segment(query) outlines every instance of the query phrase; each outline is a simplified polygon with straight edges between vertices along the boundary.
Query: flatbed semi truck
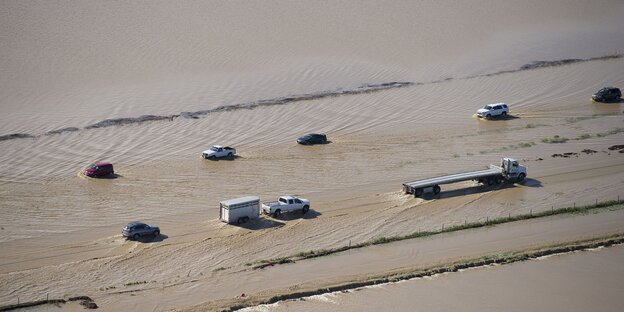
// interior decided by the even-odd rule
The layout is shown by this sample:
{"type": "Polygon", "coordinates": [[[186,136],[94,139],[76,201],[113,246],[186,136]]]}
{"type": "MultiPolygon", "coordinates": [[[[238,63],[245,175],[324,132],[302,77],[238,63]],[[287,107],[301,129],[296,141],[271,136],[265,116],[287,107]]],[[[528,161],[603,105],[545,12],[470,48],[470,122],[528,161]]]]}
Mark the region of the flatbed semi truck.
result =
{"type": "Polygon", "coordinates": [[[502,182],[513,183],[522,182],[527,176],[527,167],[518,164],[517,160],[505,157],[501,159],[501,165],[490,165],[485,169],[446,175],[403,183],[403,189],[406,194],[412,194],[416,197],[423,195],[426,191],[437,195],[441,190],[440,185],[454,183],[463,181],[474,180],[478,182],[489,186],[502,183],[502,182]]]}

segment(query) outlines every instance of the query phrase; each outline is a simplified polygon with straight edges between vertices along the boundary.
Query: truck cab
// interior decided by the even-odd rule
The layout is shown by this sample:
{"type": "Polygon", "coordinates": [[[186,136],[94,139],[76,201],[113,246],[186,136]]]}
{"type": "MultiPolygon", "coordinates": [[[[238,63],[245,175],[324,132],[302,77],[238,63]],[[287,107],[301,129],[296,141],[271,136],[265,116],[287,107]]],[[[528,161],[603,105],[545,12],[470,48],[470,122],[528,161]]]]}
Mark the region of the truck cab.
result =
{"type": "Polygon", "coordinates": [[[214,145],[209,149],[202,152],[202,157],[206,159],[213,159],[225,157],[232,157],[236,154],[236,150],[233,148],[228,146],[214,145]]]}
{"type": "Polygon", "coordinates": [[[520,165],[517,160],[510,158],[505,157],[501,159],[501,166],[503,169],[503,174],[507,180],[515,180],[519,183],[525,179],[527,173],[527,169],[525,165],[520,165]]]}
{"type": "Polygon", "coordinates": [[[262,204],[262,211],[266,214],[272,215],[276,217],[280,216],[282,212],[287,212],[299,210],[304,214],[309,210],[310,204],[309,200],[303,198],[299,198],[294,196],[281,196],[278,201],[272,202],[267,202],[262,204]]]}

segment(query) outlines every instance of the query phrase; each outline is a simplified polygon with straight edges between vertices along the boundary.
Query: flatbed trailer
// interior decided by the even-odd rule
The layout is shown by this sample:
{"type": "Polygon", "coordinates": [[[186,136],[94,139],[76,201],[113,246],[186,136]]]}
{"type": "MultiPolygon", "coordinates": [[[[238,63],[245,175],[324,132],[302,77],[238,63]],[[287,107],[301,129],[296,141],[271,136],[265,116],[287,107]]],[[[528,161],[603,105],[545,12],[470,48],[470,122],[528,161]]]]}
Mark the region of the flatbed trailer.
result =
{"type": "Polygon", "coordinates": [[[440,185],[472,180],[488,185],[492,185],[499,184],[503,182],[521,182],[526,176],[526,167],[518,164],[516,160],[509,158],[503,158],[501,161],[501,166],[491,165],[485,169],[446,175],[403,183],[403,189],[406,194],[413,194],[416,198],[427,192],[431,192],[437,195],[441,190],[440,185]]]}

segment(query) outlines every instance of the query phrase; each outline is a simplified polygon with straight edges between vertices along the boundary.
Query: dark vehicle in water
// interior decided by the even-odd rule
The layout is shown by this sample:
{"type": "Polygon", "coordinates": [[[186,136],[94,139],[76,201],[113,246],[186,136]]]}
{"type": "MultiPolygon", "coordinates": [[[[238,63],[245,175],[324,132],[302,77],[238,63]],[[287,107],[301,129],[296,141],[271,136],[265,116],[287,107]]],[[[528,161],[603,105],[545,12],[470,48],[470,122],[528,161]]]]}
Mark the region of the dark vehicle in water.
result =
{"type": "Polygon", "coordinates": [[[297,139],[297,143],[304,145],[323,144],[329,143],[328,142],[325,134],[321,134],[311,133],[312,134],[307,134],[297,139]]]}
{"type": "Polygon", "coordinates": [[[85,176],[98,178],[101,177],[105,177],[113,175],[114,173],[113,165],[111,163],[105,162],[98,162],[90,165],[86,168],[85,167],[84,174],[85,176]]]}
{"type": "Polygon", "coordinates": [[[158,237],[160,234],[160,230],[158,226],[153,225],[149,225],[142,222],[131,222],[125,226],[122,230],[122,235],[127,238],[135,240],[139,239],[140,237],[152,235],[154,237],[158,237]]]}
{"type": "Polygon", "coordinates": [[[611,87],[606,87],[601,89],[597,92],[592,95],[592,100],[596,101],[597,102],[617,102],[621,101],[621,91],[619,88],[611,87]]]}

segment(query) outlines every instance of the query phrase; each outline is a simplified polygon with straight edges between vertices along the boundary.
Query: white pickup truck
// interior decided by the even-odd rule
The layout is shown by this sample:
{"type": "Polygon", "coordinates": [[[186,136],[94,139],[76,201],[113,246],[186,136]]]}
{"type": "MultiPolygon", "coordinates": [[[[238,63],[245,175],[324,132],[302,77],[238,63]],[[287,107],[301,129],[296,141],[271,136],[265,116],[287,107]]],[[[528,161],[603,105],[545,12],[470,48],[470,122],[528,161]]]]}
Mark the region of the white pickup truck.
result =
{"type": "Polygon", "coordinates": [[[232,157],[237,154],[236,153],[236,149],[227,146],[225,147],[218,145],[214,145],[209,149],[202,152],[202,157],[206,159],[213,159],[225,157],[232,157]]]}
{"type": "Polygon", "coordinates": [[[262,204],[262,212],[269,215],[273,215],[273,217],[278,217],[284,212],[288,212],[300,210],[304,214],[309,211],[310,204],[309,200],[292,196],[282,196],[277,201],[271,202],[267,202],[262,204]]]}

